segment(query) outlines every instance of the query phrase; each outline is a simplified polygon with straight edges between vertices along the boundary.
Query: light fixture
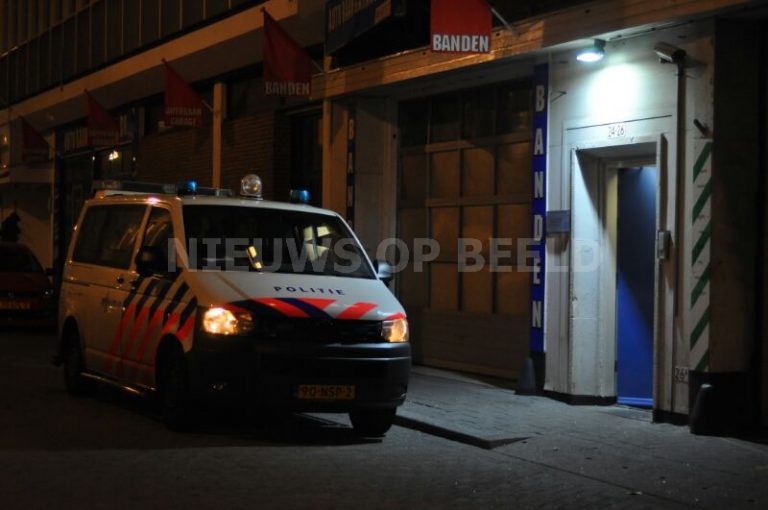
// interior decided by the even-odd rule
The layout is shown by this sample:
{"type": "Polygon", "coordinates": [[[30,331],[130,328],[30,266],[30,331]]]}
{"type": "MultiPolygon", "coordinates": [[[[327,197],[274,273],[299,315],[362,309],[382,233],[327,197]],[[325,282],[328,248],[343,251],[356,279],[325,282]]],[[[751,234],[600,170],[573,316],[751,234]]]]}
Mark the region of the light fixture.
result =
{"type": "Polygon", "coordinates": [[[680,48],[664,42],[659,42],[654,47],[654,51],[662,63],[674,63],[679,64],[683,62],[686,56],[686,52],[680,48]]]}
{"type": "Polygon", "coordinates": [[[109,153],[108,158],[109,161],[114,161],[120,158],[120,154],[118,151],[114,150],[113,151],[109,153]]]}
{"type": "Polygon", "coordinates": [[[583,49],[578,53],[576,57],[578,61],[587,63],[591,63],[599,61],[603,58],[605,53],[604,49],[605,45],[605,41],[600,39],[595,39],[593,45],[587,48],[583,49]]]}

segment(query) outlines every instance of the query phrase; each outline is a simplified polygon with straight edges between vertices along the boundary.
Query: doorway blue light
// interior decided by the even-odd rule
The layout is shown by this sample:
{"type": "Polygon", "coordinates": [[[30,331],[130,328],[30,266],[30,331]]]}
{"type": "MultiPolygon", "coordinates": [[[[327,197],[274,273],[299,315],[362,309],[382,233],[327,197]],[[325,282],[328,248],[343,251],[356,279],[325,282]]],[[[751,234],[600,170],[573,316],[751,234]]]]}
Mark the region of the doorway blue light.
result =
{"type": "Polygon", "coordinates": [[[644,407],[653,407],[653,340],[656,209],[657,173],[655,167],[620,169],[618,185],[617,280],[617,393],[620,404],[644,407]]]}

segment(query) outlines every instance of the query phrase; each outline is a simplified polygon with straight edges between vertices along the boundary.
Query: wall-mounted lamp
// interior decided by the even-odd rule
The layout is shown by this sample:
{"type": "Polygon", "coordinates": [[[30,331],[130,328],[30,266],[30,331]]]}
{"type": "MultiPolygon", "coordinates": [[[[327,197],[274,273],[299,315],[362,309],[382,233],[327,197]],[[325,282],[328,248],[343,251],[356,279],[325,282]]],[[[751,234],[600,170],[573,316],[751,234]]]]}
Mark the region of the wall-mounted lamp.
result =
{"type": "Polygon", "coordinates": [[[581,50],[576,57],[577,61],[588,63],[596,62],[602,59],[605,53],[604,49],[605,45],[605,41],[600,39],[595,39],[592,46],[581,50]]]}
{"type": "Polygon", "coordinates": [[[678,64],[682,63],[686,56],[686,52],[680,48],[664,42],[659,42],[654,46],[654,50],[662,63],[674,63],[678,64]]]}

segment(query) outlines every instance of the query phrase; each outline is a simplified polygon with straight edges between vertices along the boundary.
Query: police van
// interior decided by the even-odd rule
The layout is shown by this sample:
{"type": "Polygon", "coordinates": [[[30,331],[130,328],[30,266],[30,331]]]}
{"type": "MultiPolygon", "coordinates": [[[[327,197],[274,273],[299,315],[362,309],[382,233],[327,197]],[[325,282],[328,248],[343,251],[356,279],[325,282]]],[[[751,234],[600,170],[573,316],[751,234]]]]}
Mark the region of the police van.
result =
{"type": "Polygon", "coordinates": [[[252,174],[243,179],[239,197],[228,190],[199,188],[193,181],[177,186],[103,181],[95,197],[86,202],[72,237],[63,272],[59,316],[60,347],[57,359],[64,367],[66,387],[71,394],[82,395],[94,381],[110,384],[137,394],[156,394],[171,429],[188,426],[203,402],[233,397],[254,405],[302,411],[349,413],[354,429],[363,436],[382,436],[389,429],[406,394],[411,360],[407,319],[403,308],[386,286],[393,274],[387,263],[372,264],[355,235],[342,218],[334,212],[306,205],[308,193],[292,190],[290,204],[262,200],[260,179],[252,174]]]}

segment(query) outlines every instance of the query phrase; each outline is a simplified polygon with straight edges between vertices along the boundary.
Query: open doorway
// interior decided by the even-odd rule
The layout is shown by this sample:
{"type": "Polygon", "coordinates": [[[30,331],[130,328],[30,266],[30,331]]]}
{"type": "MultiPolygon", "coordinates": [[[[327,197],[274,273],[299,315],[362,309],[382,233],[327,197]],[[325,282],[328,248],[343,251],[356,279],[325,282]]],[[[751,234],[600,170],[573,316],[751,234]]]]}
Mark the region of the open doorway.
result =
{"type": "Polygon", "coordinates": [[[657,350],[659,273],[659,262],[657,250],[662,172],[658,161],[659,145],[652,142],[574,150],[572,188],[572,219],[570,331],[572,383],[581,389],[578,394],[615,399],[619,404],[653,408],[654,404],[657,350]]]}
{"type": "Polygon", "coordinates": [[[645,407],[653,407],[653,349],[655,252],[656,232],[657,169],[651,165],[632,168],[622,168],[618,170],[616,273],[616,354],[617,401],[621,404],[645,407]]]}

